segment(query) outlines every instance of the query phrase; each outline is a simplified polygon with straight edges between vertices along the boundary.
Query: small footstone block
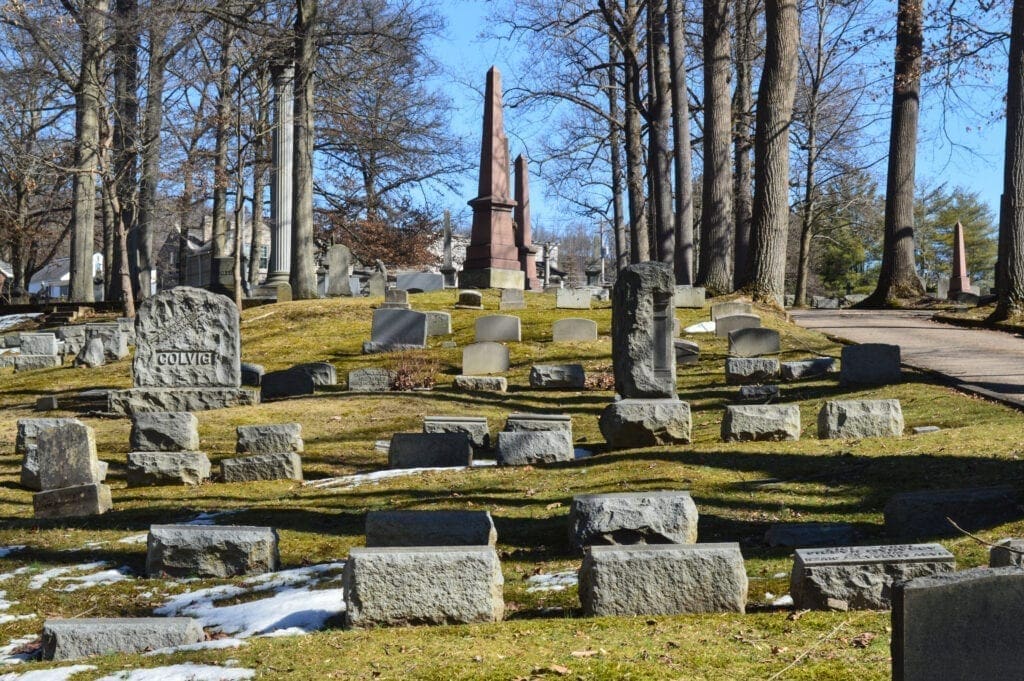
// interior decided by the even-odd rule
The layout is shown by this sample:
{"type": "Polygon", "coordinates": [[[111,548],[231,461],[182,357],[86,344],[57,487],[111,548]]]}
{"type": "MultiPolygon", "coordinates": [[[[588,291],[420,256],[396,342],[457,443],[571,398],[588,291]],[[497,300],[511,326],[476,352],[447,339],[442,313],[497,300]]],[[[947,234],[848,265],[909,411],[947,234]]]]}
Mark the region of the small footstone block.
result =
{"type": "Polygon", "coordinates": [[[435,511],[370,511],[366,517],[366,535],[365,546],[370,547],[474,546],[495,546],[497,535],[490,513],[486,511],[467,511],[439,510],[435,511]]]}
{"type": "Polygon", "coordinates": [[[579,592],[584,614],[591,616],[666,615],[692,613],[732,612],[744,613],[748,586],[743,558],[737,543],[716,544],[621,546],[592,546],[585,549],[583,561],[579,574],[579,592]]]}
{"type": "Polygon", "coordinates": [[[1004,539],[997,542],[990,550],[990,554],[989,567],[1008,567],[1013,566],[1020,567],[1024,567],[1024,539],[1004,539]]]}
{"type": "Polygon", "coordinates": [[[721,428],[721,436],[724,442],[739,441],[799,441],[801,427],[799,404],[774,404],[772,405],[741,405],[727,406],[721,428]]]}
{"type": "Polygon", "coordinates": [[[528,431],[500,432],[497,436],[497,461],[499,465],[509,466],[572,461],[575,457],[571,433],[564,430],[553,430],[551,431],[528,431]]]}
{"type": "Polygon", "coordinates": [[[260,454],[241,458],[225,459],[221,462],[222,478],[224,482],[243,482],[267,480],[286,479],[301,481],[303,479],[301,458],[296,452],[282,452],[280,453],[260,454]]]}
{"type": "Polygon", "coordinates": [[[835,359],[830,358],[820,358],[809,360],[786,362],[781,362],[781,377],[783,380],[790,381],[823,376],[831,373],[834,369],[835,359]]]}
{"type": "Polygon", "coordinates": [[[560,365],[532,365],[529,377],[530,387],[544,389],[584,389],[586,381],[585,372],[583,366],[578,364],[564,364],[560,365]]]}
{"type": "Polygon", "coordinates": [[[732,385],[767,383],[774,382],[778,378],[780,369],[779,360],[772,358],[727,358],[725,367],[726,383],[732,385]]]}
{"type": "Polygon", "coordinates": [[[288,369],[266,373],[263,377],[261,383],[261,398],[265,400],[282,399],[314,394],[316,385],[312,376],[305,371],[294,369],[288,369]]]}
{"type": "Polygon", "coordinates": [[[423,433],[464,433],[468,436],[473,447],[480,449],[490,448],[489,424],[486,417],[476,417],[433,415],[435,416],[424,416],[423,433]]]}
{"type": "Polygon", "coordinates": [[[900,364],[900,347],[896,345],[870,343],[858,345],[851,345],[843,347],[841,355],[840,383],[844,385],[879,385],[900,383],[902,379],[900,364]]]}
{"type": "Polygon", "coordinates": [[[40,492],[33,495],[34,516],[39,519],[48,518],[69,518],[101,514],[110,510],[112,506],[111,493],[108,485],[96,483],[62,488],[40,492]]]}
{"type": "Polygon", "coordinates": [[[503,393],[507,391],[507,381],[506,377],[485,376],[459,375],[454,379],[453,384],[458,389],[470,392],[499,392],[503,393]]]}
{"type": "Polygon", "coordinates": [[[193,414],[186,412],[152,412],[133,415],[130,443],[132,450],[142,452],[193,452],[199,449],[198,419],[193,414]]]}
{"type": "Polygon", "coordinates": [[[205,453],[190,451],[184,452],[132,452],[128,454],[126,475],[128,487],[135,487],[165,485],[197,485],[209,479],[211,474],[211,464],[205,453]]]}
{"type": "Polygon", "coordinates": [[[741,402],[759,402],[764,403],[769,401],[778,400],[780,393],[778,385],[745,385],[740,387],[737,399],[741,402]]]}
{"type": "Polygon", "coordinates": [[[830,605],[842,604],[846,609],[886,609],[890,607],[891,588],[894,583],[922,576],[951,572],[955,569],[955,557],[938,543],[876,546],[845,546],[815,549],[796,549],[789,589],[797,609],[831,610],[830,605]]]}
{"type": "Polygon", "coordinates": [[[62,661],[112,653],[134,654],[157,649],[198,643],[206,638],[199,621],[184,617],[148,617],[144,618],[93,618],[51,619],[44,623],[42,635],[42,655],[45,660],[62,661]]]}
{"type": "Polygon", "coordinates": [[[263,574],[276,571],[279,566],[278,537],[276,531],[270,527],[233,526],[155,525],[150,528],[147,540],[146,570],[149,577],[168,576],[178,578],[194,577],[207,578],[227,578],[237,576],[263,574]]]}
{"type": "Polygon", "coordinates": [[[393,469],[406,468],[472,466],[472,448],[468,434],[460,432],[446,432],[444,433],[397,433],[392,436],[388,452],[388,467],[393,469]]]}
{"type": "Polygon", "coordinates": [[[389,391],[395,378],[395,372],[387,369],[379,368],[366,368],[350,371],[348,375],[348,387],[349,391],[383,392],[389,391]]]}
{"type": "Polygon", "coordinates": [[[691,436],[691,416],[689,404],[677,399],[627,399],[611,403],[603,411],[599,420],[599,428],[609,446],[616,449],[644,447],[674,443],[689,443],[691,436]]]}
{"type": "Polygon", "coordinates": [[[574,495],[569,515],[570,528],[569,535],[571,545],[577,550],[590,545],[679,544],[691,544],[697,542],[698,511],[689,491],[651,491],[644,492],[574,495]]]}
{"type": "Polygon", "coordinates": [[[1013,679],[1021,677],[1021,652],[1024,648],[1024,629],[1020,625],[1020,616],[1024,609],[1024,571],[1014,568],[980,568],[916,579],[895,585],[893,591],[892,634],[891,644],[893,681],[975,681],[981,679],[1013,679]]]}
{"type": "Polygon", "coordinates": [[[827,401],[818,414],[818,439],[849,439],[871,437],[897,437],[903,435],[904,421],[899,400],[889,399],[885,400],[867,400],[827,401]]]}
{"type": "Polygon", "coordinates": [[[508,415],[505,426],[503,430],[512,432],[523,431],[539,431],[562,430],[572,433],[572,418],[570,414],[522,413],[513,413],[508,415]]]}
{"type": "Polygon", "coordinates": [[[498,556],[493,547],[426,547],[352,548],[342,576],[346,607],[345,620],[348,627],[365,627],[422,624],[438,624],[483,623],[500,621],[504,616],[503,586],[504,582],[498,556]]]}
{"type": "Polygon", "coordinates": [[[236,453],[270,454],[284,452],[296,452],[300,453],[304,451],[304,444],[301,434],[301,424],[294,422],[289,423],[237,426],[236,431],[237,438],[236,447],[236,453]]]}
{"type": "Polygon", "coordinates": [[[948,518],[965,530],[974,532],[1022,517],[1019,495],[1013,487],[1007,486],[998,487],[937,490],[929,490],[897,494],[890,498],[884,509],[886,535],[896,539],[911,539],[915,538],[957,536],[960,532],[949,523],[948,518]]]}

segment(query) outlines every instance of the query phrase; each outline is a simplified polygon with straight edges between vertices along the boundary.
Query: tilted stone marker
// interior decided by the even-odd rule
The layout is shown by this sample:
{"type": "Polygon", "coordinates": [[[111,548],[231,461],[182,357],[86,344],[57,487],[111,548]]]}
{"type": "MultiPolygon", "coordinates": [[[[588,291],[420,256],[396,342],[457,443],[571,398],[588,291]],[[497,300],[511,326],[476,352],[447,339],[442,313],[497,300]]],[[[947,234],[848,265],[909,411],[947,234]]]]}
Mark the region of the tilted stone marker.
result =
{"type": "Polygon", "coordinates": [[[990,549],[989,567],[997,567],[1024,566],[1024,540],[1020,539],[1004,539],[995,543],[990,549]]]}
{"type": "Polygon", "coordinates": [[[471,466],[473,458],[473,451],[468,435],[461,432],[448,432],[444,433],[397,433],[392,436],[388,452],[388,467],[392,469],[407,468],[471,466]]]}
{"type": "Polygon", "coordinates": [[[895,345],[872,343],[857,345],[851,345],[843,347],[841,356],[840,383],[846,385],[878,385],[900,383],[902,379],[900,364],[900,347],[895,345]]]}
{"type": "Polygon", "coordinates": [[[427,322],[425,313],[410,310],[394,309],[378,309],[374,311],[371,330],[371,340],[363,345],[363,353],[385,352],[409,349],[420,349],[425,347],[427,336],[427,322]]]}
{"type": "Polygon", "coordinates": [[[519,342],[522,338],[520,318],[512,315],[488,315],[475,319],[475,342],[499,342],[506,341],[519,342]]]}
{"type": "Polygon", "coordinates": [[[190,451],[170,452],[164,451],[138,451],[127,454],[126,480],[128,487],[136,487],[160,485],[197,485],[209,479],[211,475],[211,463],[204,452],[190,451]]]}
{"type": "Polygon", "coordinates": [[[1024,648],[1024,629],[1020,625],[1021,614],[1024,610],[1024,570],[1013,568],[977,568],[955,573],[924,577],[895,585],[893,589],[891,653],[893,681],[972,681],[983,679],[1015,679],[1021,677],[1021,652],[1024,648]]]}
{"type": "Polygon", "coordinates": [[[726,383],[730,385],[757,384],[774,382],[778,377],[780,369],[778,360],[774,358],[730,358],[726,359],[725,369],[726,383]]]}
{"type": "Polygon", "coordinates": [[[500,310],[520,310],[526,308],[525,295],[523,290],[517,289],[507,289],[501,289],[501,297],[499,307],[500,310]]]}
{"type": "Polygon", "coordinates": [[[147,298],[140,304],[135,322],[136,349],[133,361],[133,390],[111,391],[109,408],[111,412],[131,414],[142,411],[195,411],[232,406],[257,404],[259,397],[257,391],[241,388],[240,338],[238,309],[227,297],[192,287],[176,287],[147,298]]]}
{"type": "Polygon", "coordinates": [[[304,443],[302,437],[301,423],[292,423],[240,426],[236,427],[236,452],[241,453],[268,454],[284,452],[295,452],[300,453],[304,451],[304,443]]]}
{"type": "Polygon", "coordinates": [[[586,376],[583,366],[578,364],[563,364],[559,365],[532,365],[529,377],[530,387],[544,389],[584,389],[586,382],[586,376]]]}
{"type": "Polygon", "coordinates": [[[721,316],[716,319],[715,334],[719,337],[726,337],[732,332],[743,329],[760,328],[761,324],[761,320],[759,316],[751,314],[732,314],[734,315],[721,316]]]}
{"type": "Polygon", "coordinates": [[[462,375],[469,376],[474,376],[498,373],[503,373],[508,370],[510,364],[509,355],[509,350],[506,346],[496,342],[478,342],[466,346],[463,350],[462,375]]]}
{"type": "Polygon", "coordinates": [[[788,381],[819,377],[831,373],[834,369],[835,360],[832,357],[789,362],[782,362],[780,366],[780,374],[782,379],[788,381]]]}
{"type": "Polygon", "coordinates": [[[97,457],[95,439],[92,428],[76,421],[68,421],[39,431],[36,440],[36,456],[40,489],[51,490],[82,485],[96,484],[102,481],[99,462],[97,457]]]}
{"type": "Polygon", "coordinates": [[[423,313],[427,316],[427,337],[450,335],[452,333],[451,314],[446,312],[436,311],[427,311],[423,313]]]}
{"type": "Polygon", "coordinates": [[[85,329],[85,342],[95,339],[99,340],[102,346],[105,359],[109,361],[116,361],[127,357],[129,353],[128,344],[128,335],[122,329],[121,325],[117,322],[113,323],[86,324],[85,329]]]}
{"type": "Polygon", "coordinates": [[[378,392],[385,392],[390,390],[396,374],[391,370],[380,368],[366,368],[350,371],[348,375],[348,390],[353,391],[378,392]]]}
{"type": "Polygon", "coordinates": [[[439,510],[434,511],[372,511],[367,513],[365,546],[370,547],[461,546],[495,546],[497,534],[489,511],[439,510]]]}
{"type": "Polygon", "coordinates": [[[458,294],[457,302],[455,306],[458,309],[483,309],[482,295],[479,291],[471,290],[460,290],[458,294]]]}
{"type": "Polygon", "coordinates": [[[588,289],[572,289],[560,288],[556,293],[556,309],[591,309],[592,292],[588,289]]]}
{"type": "Polygon", "coordinates": [[[572,433],[572,418],[570,414],[539,413],[510,413],[507,418],[503,430],[510,432],[562,430],[572,433]]]}
{"type": "Polygon", "coordinates": [[[732,330],[728,335],[728,351],[730,355],[737,357],[757,357],[763,355],[780,353],[780,334],[772,329],[755,327],[732,330]]]}
{"type": "Polygon", "coordinates": [[[507,381],[506,377],[492,376],[460,375],[455,378],[453,382],[453,386],[461,390],[471,392],[499,392],[503,393],[507,391],[507,381]]]}
{"type": "Polygon", "coordinates": [[[580,495],[573,497],[569,515],[569,540],[575,550],[591,545],[690,544],[697,542],[698,511],[689,491],[650,491],[640,492],[580,495]]]}
{"type": "Polygon", "coordinates": [[[300,369],[291,368],[282,370],[265,373],[261,381],[261,397],[265,400],[284,399],[314,394],[316,386],[314,379],[310,372],[300,369]]]}
{"type": "Polygon", "coordinates": [[[270,527],[233,526],[155,525],[150,528],[147,540],[146,572],[149,577],[176,577],[223,578],[270,573],[279,569],[278,533],[270,527]]]}
{"type": "Polygon", "coordinates": [[[721,436],[724,442],[741,441],[794,441],[799,440],[801,430],[800,411],[798,404],[776,404],[772,405],[727,405],[721,428],[721,436]]]}
{"type": "Polygon", "coordinates": [[[104,366],[106,362],[106,358],[101,340],[97,338],[90,338],[85,344],[74,360],[73,365],[77,367],[82,366],[93,368],[104,366]]]}
{"type": "Polygon", "coordinates": [[[39,432],[60,425],[71,423],[83,425],[78,419],[70,418],[29,418],[18,420],[15,444],[15,453],[23,456],[21,465],[20,480],[22,486],[36,491],[41,490],[37,454],[37,447],[39,432]]]}
{"type": "Polygon", "coordinates": [[[890,498],[884,509],[886,535],[896,539],[909,539],[931,537],[959,536],[960,532],[950,524],[948,518],[970,533],[1022,517],[1019,493],[1011,486],[996,487],[920,491],[897,494],[890,498]]]}
{"type": "Polygon", "coordinates": [[[497,552],[490,546],[467,547],[422,547],[352,548],[343,573],[346,625],[350,627],[392,626],[414,624],[439,624],[482,623],[501,621],[504,614],[503,587],[504,581],[497,552]]]}
{"type": "Polygon", "coordinates": [[[205,641],[205,634],[199,621],[185,617],[140,617],[136,618],[91,618],[49,619],[44,622],[42,634],[42,656],[44,660],[63,661],[113,653],[135,654],[157,649],[192,644],[205,641]]]}
{"type": "Polygon", "coordinates": [[[847,439],[871,437],[897,437],[903,434],[904,422],[899,399],[879,400],[827,401],[818,414],[818,439],[847,439]]]}
{"type": "Polygon", "coordinates": [[[199,449],[198,419],[193,414],[186,412],[152,412],[133,415],[130,439],[130,446],[133,451],[150,452],[171,452],[194,451],[199,449]]]}
{"type": "Polygon", "coordinates": [[[675,308],[680,309],[698,309],[704,307],[706,300],[706,291],[704,287],[700,287],[684,285],[678,285],[675,287],[674,304],[675,308]]]}
{"type": "Polygon", "coordinates": [[[669,615],[674,614],[723,612],[745,612],[748,582],[739,545],[734,543],[713,544],[621,546],[591,546],[586,548],[579,576],[579,592],[584,614],[591,616],[669,615]]]}
{"type": "Polygon", "coordinates": [[[346,246],[341,244],[336,244],[328,248],[327,296],[352,296],[352,291],[350,284],[351,250],[346,246]]]}
{"type": "Polygon", "coordinates": [[[572,461],[575,457],[571,433],[564,430],[548,430],[544,431],[502,431],[497,434],[497,461],[499,465],[510,466],[572,461]]]}
{"type": "Polygon", "coordinates": [[[711,307],[711,317],[712,321],[716,321],[721,317],[739,314],[751,315],[755,314],[753,306],[751,303],[739,301],[728,301],[728,302],[713,304],[711,307]]]}
{"type": "Polygon", "coordinates": [[[939,544],[907,544],[909,545],[854,546],[796,549],[789,589],[796,608],[820,610],[835,609],[886,609],[890,607],[892,584],[921,576],[952,572],[955,568],[955,557],[939,544]]]}
{"type": "Polygon", "coordinates": [[[579,318],[567,318],[553,322],[552,329],[553,342],[559,343],[570,342],[584,342],[593,341],[598,339],[598,329],[597,324],[594,320],[579,318]]]}
{"type": "Polygon", "coordinates": [[[300,481],[303,479],[301,456],[294,452],[279,452],[253,455],[245,457],[225,459],[221,461],[221,476],[224,482],[245,482],[284,479],[300,481]]]}
{"type": "Polygon", "coordinates": [[[677,366],[693,366],[699,364],[700,354],[699,345],[688,340],[675,339],[673,342],[675,353],[675,357],[677,366]]]}
{"type": "Polygon", "coordinates": [[[477,449],[486,449],[490,447],[490,438],[487,417],[473,417],[438,415],[424,417],[423,428],[423,433],[466,433],[473,447],[477,449]]]}
{"type": "Polygon", "coordinates": [[[847,523],[797,522],[790,523],[776,523],[771,525],[765,534],[765,544],[771,547],[801,548],[827,546],[840,546],[852,544],[855,539],[855,534],[853,526],[847,523]]]}

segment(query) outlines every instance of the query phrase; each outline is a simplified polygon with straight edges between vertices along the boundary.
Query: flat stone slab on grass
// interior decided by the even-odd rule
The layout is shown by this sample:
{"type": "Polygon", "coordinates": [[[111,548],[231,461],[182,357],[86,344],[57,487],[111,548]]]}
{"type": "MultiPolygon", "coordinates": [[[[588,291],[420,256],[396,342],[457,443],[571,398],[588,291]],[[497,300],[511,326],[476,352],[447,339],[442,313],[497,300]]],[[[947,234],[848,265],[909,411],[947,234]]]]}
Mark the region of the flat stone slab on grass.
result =
{"type": "Polygon", "coordinates": [[[556,309],[591,309],[592,292],[588,289],[576,289],[560,288],[556,293],[556,309]]]}
{"type": "Polygon", "coordinates": [[[995,543],[990,549],[989,567],[1008,567],[1013,566],[1024,567],[1024,539],[1004,539],[995,543]]]}
{"type": "Polygon", "coordinates": [[[263,400],[283,399],[314,394],[316,385],[314,378],[310,373],[299,369],[291,368],[284,370],[269,372],[264,375],[261,382],[261,396],[263,400]]]}
{"type": "Polygon", "coordinates": [[[260,454],[245,457],[224,459],[221,463],[221,476],[224,482],[243,482],[285,479],[301,481],[303,478],[301,458],[296,452],[280,452],[260,454]]]}
{"type": "Polygon", "coordinates": [[[591,545],[692,544],[697,541],[698,511],[689,491],[651,491],[641,492],[578,495],[573,497],[569,515],[569,540],[575,550],[591,545]]]}
{"type": "Polygon", "coordinates": [[[741,402],[755,402],[764,403],[778,399],[780,394],[779,386],[775,385],[746,385],[741,386],[737,394],[737,400],[741,402]]]}
{"type": "Polygon", "coordinates": [[[674,305],[676,309],[698,309],[704,307],[706,300],[706,291],[704,287],[691,286],[687,285],[678,285],[675,287],[674,300],[674,305]]]}
{"type": "Polygon", "coordinates": [[[900,346],[877,343],[866,343],[864,344],[843,346],[841,356],[840,383],[844,385],[879,385],[900,383],[902,379],[900,364],[900,346]]]}
{"type": "Polygon", "coordinates": [[[818,439],[850,439],[870,437],[898,437],[903,434],[904,421],[899,400],[893,399],[884,400],[863,400],[829,401],[823,406],[818,416],[818,439]]]}
{"type": "Polygon", "coordinates": [[[390,390],[395,377],[395,372],[391,370],[382,368],[365,368],[350,371],[348,375],[348,390],[352,391],[373,392],[385,392],[390,390]]]}
{"type": "Polygon", "coordinates": [[[611,448],[618,449],[654,446],[660,444],[689,443],[691,438],[691,414],[689,404],[677,399],[626,399],[613,402],[603,410],[599,419],[600,431],[611,448]]]}
{"type": "Polygon", "coordinates": [[[886,535],[896,539],[913,539],[917,538],[959,536],[959,532],[948,522],[947,517],[965,530],[973,532],[1021,518],[1020,500],[1018,492],[1011,486],[996,487],[917,491],[898,494],[890,498],[884,509],[886,535]]]}
{"type": "Polygon", "coordinates": [[[453,380],[454,387],[469,392],[498,392],[505,393],[507,390],[507,379],[504,377],[486,376],[460,375],[453,380]]]}
{"type": "Polygon", "coordinates": [[[490,448],[490,438],[488,421],[486,417],[449,416],[444,415],[424,416],[423,433],[464,433],[468,436],[473,447],[480,449],[490,448]]]}
{"type": "Polygon", "coordinates": [[[572,432],[572,418],[570,414],[522,413],[510,413],[507,418],[503,430],[511,432],[526,431],[538,431],[561,430],[572,432]]]}
{"type": "Polygon", "coordinates": [[[134,654],[156,649],[193,644],[205,640],[205,634],[199,621],[183,617],[141,617],[137,618],[91,618],[49,619],[43,624],[42,641],[42,656],[44,660],[63,661],[112,653],[134,654]]]}
{"type": "Polygon", "coordinates": [[[236,427],[236,453],[267,454],[285,452],[295,452],[302,453],[304,449],[301,424],[296,422],[287,423],[240,426],[236,427]]]}
{"type": "Polygon", "coordinates": [[[752,314],[735,314],[726,316],[718,317],[715,321],[715,334],[719,337],[726,337],[734,331],[753,328],[759,328],[761,325],[761,320],[759,316],[752,314]]]}
{"type": "Polygon", "coordinates": [[[39,431],[36,440],[36,460],[40,490],[50,490],[99,483],[102,479],[96,452],[95,436],[92,428],[77,421],[67,421],[39,431]]]}
{"type": "Polygon", "coordinates": [[[60,368],[63,364],[63,358],[59,355],[19,355],[14,357],[14,362],[15,372],[29,371],[43,369],[60,368]]]}
{"type": "Polygon", "coordinates": [[[497,552],[490,546],[474,547],[426,547],[352,548],[343,572],[343,587],[346,607],[345,622],[350,627],[396,626],[416,624],[450,624],[498,622],[504,617],[503,585],[504,581],[497,552]]]}
{"type": "Polygon", "coordinates": [[[529,377],[530,387],[541,389],[584,389],[586,381],[586,376],[583,366],[579,364],[567,364],[553,365],[548,364],[544,365],[532,365],[529,377]]]}
{"type": "Polygon", "coordinates": [[[775,404],[771,405],[727,405],[721,428],[721,436],[724,442],[741,441],[794,441],[799,440],[801,429],[799,404],[775,404]]]}
{"type": "Polygon", "coordinates": [[[128,415],[145,412],[190,412],[260,404],[260,392],[247,388],[136,388],[132,389],[110,391],[108,398],[108,411],[113,414],[128,415]]]}
{"type": "Polygon", "coordinates": [[[579,594],[584,613],[591,616],[667,615],[692,613],[745,612],[748,581],[739,545],[735,543],[716,544],[621,546],[593,546],[586,548],[579,576],[579,594]]]}
{"type": "Polygon", "coordinates": [[[235,526],[155,525],[150,528],[147,540],[146,572],[149,577],[176,577],[222,578],[270,573],[279,569],[278,533],[270,527],[235,526]]]}
{"type": "Polygon", "coordinates": [[[474,546],[495,546],[497,534],[489,511],[445,510],[432,511],[371,511],[367,513],[365,546],[370,547],[474,546]]]}
{"type": "Polygon", "coordinates": [[[518,342],[522,340],[521,321],[519,317],[512,315],[487,315],[476,318],[474,327],[475,331],[475,342],[518,342]]]}
{"type": "Polygon", "coordinates": [[[193,451],[173,452],[148,452],[130,452],[127,456],[126,478],[128,487],[138,487],[164,485],[197,485],[209,479],[211,475],[211,465],[206,453],[193,451]]]}
{"type": "Polygon", "coordinates": [[[549,430],[545,431],[505,431],[497,433],[497,465],[510,466],[572,461],[575,457],[571,433],[564,430],[549,430]]]}
{"type": "Polygon", "coordinates": [[[596,321],[582,318],[566,318],[555,321],[552,325],[552,332],[553,342],[557,343],[594,341],[598,339],[598,329],[596,321]]]}
{"type": "Polygon", "coordinates": [[[388,467],[392,469],[408,468],[472,466],[473,449],[468,435],[463,432],[444,432],[442,433],[396,433],[392,436],[388,452],[388,467]]]}
{"type": "Polygon", "coordinates": [[[955,569],[955,557],[939,544],[906,544],[908,545],[855,546],[797,549],[791,574],[790,593],[797,609],[827,610],[835,608],[846,609],[886,609],[890,607],[891,591],[893,583],[923,576],[951,572],[955,569]]]}
{"type": "Polygon", "coordinates": [[[711,317],[712,321],[716,321],[721,317],[739,314],[754,315],[754,310],[753,306],[750,302],[736,301],[728,301],[726,302],[713,304],[711,307],[711,317]]]}
{"type": "Polygon", "coordinates": [[[772,524],[765,534],[765,543],[770,547],[802,548],[809,547],[834,546],[842,546],[852,544],[855,538],[854,527],[848,523],[794,522],[772,524]]]}
{"type": "Polygon", "coordinates": [[[782,362],[780,366],[781,370],[781,378],[787,381],[791,381],[809,378],[814,378],[826,375],[834,371],[835,360],[832,358],[818,358],[816,359],[786,362],[782,362]]]}
{"type": "Polygon", "coordinates": [[[34,517],[39,519],[52,518],[72,518],[93,515],[98,515],[109,511],[112,507],[111,492],[109,487],[104,484],[97,483],[62,488],[34,493],[33,498],[34,517]]]}
{"type": "Polygon", "coordinates": [[[737,357],[756,357],[764,355],[780,353],[780,333],[772,329],[756,327],[738,329],[728,333],[728,351],[730,355],[737,357]]]}
{"type": "Polygon", "coordinates": [[[1018,568],[977,568],[954,573],[919,578],[894,586],[891,643],[893,681],[972,681],[984,679],[1015,679],[1021,677],[1021,652],[1024,648],[1024,630],[1019,623],[1024,609],[1024,572],[1018,568]]]}
{"type": "Polygon", "coordinates": [[[133,451],[146,452],[191,452],[199,449],[198,419],[191,412],[151,412],[133,415],[130,438],[130,446],[133,451]]]}
{"type": "Polygon", "coordinates": [[[466,346],[463,350],[462,361],[462,375],[475,376],[507,372],[510,364],[508,347],[498,342],[478,342],[466,346]]]}
{"type": "Polygon", "coordinates": [[[774,358],[727,358],[725,365],[726,384],[733,385],[771,383],[777,380],[779,373],[779,361],[774,358]]]}

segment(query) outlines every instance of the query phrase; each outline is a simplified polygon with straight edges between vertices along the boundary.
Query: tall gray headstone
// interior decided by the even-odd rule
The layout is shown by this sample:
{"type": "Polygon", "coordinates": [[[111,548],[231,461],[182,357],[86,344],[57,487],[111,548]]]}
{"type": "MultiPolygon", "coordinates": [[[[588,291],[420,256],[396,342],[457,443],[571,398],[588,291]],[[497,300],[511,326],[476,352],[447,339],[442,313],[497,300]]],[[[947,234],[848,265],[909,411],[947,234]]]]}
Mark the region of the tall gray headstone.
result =
{"type": "Polygon", "coordinates": [[[331,247],[328,252],[328,273],[327,296],[352,296],[352,291],[350,284],[349,273],[351,262],[351,251],[346,245],[336,244],[331,247]]]}
{"type": "Polygon", "coordinates": [[[612,352],[617,393],[624,398],[676,398],[676,370],[673,344],[674,294],[674,276],[671,266],[663,263],[647,262],[628,267],[619,274],[613,292],[612,339],[612,352]]]}

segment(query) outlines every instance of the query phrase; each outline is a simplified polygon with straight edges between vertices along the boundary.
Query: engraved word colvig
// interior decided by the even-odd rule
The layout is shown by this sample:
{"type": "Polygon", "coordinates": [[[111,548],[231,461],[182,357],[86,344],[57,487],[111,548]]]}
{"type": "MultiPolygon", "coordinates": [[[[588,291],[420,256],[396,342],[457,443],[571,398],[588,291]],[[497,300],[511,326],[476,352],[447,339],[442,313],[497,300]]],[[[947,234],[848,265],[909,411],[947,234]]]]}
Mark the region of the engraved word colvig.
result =
{"type": "Polygon", "coordinates": [[[158,366],[211,366],[214,362],[214,352],[208,351],[196,351],[156,350],[156,362],[158,366]]]}

